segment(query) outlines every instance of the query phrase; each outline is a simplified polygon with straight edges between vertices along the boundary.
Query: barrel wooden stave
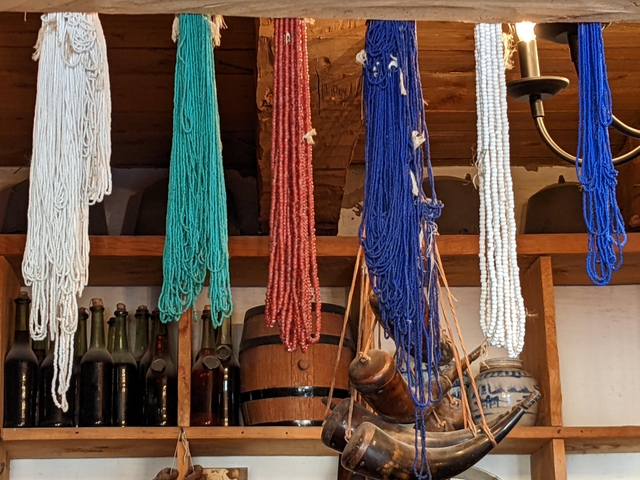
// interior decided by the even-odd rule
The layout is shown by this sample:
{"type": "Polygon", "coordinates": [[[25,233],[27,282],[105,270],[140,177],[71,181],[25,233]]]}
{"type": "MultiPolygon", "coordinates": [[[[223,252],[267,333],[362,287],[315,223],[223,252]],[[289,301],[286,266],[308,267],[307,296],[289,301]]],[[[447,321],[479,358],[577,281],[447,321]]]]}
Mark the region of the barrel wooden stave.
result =
{"type": "MultiPolygon", "coordinates": [[[[339,307],[328,305],[328,312],[323,304],[322,325],[322,334],[320,343],[312,345],[303,353],[299,347],[295,352],[288,352],[279,339],[279,329],[266,326],[264,314],[260,309],[249,310],[246,315],[240,351],[242,408],[245,425],[319,425],[324,419],[325,407],[321,399],[328,394],[332,379],[344,317],[339,307]]],[[[342,398],[348,395],[348,368],[355,355],[350,329],[348,327],[336,377],[334,397],[342,398]]]]}

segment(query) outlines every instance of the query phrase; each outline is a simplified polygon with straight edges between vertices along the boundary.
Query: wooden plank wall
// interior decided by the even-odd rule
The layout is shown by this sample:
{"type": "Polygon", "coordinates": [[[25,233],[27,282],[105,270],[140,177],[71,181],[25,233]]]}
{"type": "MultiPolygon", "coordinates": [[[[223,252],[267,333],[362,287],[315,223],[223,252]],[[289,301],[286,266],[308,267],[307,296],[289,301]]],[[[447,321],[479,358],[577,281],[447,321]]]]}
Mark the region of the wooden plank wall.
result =
{"type": "MultiPolygon", "coordinates": [[[[348,165],[357,147],[361,129],[360,98],[360,73],[354,57],[363,47],[365,21],[349,20],[345,21],[318,21],[308,27],[308,44],[312,122],[318,133],[313,150],[316,226],[319,235],[336,235],[348,165]]],[[[269,19],[262,19],[259,27],[258,48],[258,79],[256,95],[259,124],[259,142],[258,159],[261,189],[260,207],[262,232],[268,231],[271,184],[270,166],[271,156],[271,126],[273,83],[273,22],[269,19]]]]}
{"type": "MultiPolygon", "coordinates": [[[[176,46],[171,40],[172,15],[148,15],[142,16],[102,15],[101,19],[107,41],[113,105],[112,128],[113,153],[112,167],[168,167],[171,147],[174,72],[176,46]]],[[[229,28],[222,32],[222,45],[215,50],[217,82],[225,166],[239,169],[243,175],[256,175],[255,149],[256,137],[256,107],[253,101],[255,89],[256,26],[254,19],[228,17],[226,21],[229,28]]],[[[3,106],[0,110],[0,166],[27,166],[31,148],[31,137],[36,90],[37,64],[31,58],[40,23],[39,14],[1,13],[0,18],[0,96],[3,106]]]]}

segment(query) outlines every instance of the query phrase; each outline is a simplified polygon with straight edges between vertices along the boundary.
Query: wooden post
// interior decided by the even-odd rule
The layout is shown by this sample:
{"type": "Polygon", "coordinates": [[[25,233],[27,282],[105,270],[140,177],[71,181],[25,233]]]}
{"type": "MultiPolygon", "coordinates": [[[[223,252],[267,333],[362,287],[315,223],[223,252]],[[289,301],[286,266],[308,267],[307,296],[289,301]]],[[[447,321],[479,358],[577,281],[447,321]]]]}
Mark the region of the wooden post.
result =
{"type": "Polygon", "coordinates": [[[182,315],[179,321],[178,352],[177,370],[178,390],[178,427],[186,427],[190,426],[190,412],[191,408],[190,404],[191,396],[191,364],[192,356],[191,345],[192,325],[193,321],[192,310],[190,309],[182,315]]]}
{"type": "Polygon", "coordinates": [[[525,369],[535,377],[540,387],[542,396],[537,424],[543,426],[562,426],[562,401],[555,315],[555,305],[552,266],[552,261],[550,257],[539,257],[522,276],[522,291],[528,315],[526,329],[525,343],[521,356],[525,364],[525,369]]]}
{"type": "MultiPolygon", "coordinates": [[[[21,285],[12,267],[4,256],[0,256],[0,322],[1,322],[0,335],[0,399],[4,399],[4,360],[11,344],[14,328],[15,306],[14,299],[18,296],[21,285]]],[[[3,409],[4,405],[4,401],[0,401],[0,430],[3,423],[4,415],[3,409]]],[[[0,451],[5,458],[7,456],[3,449],[0,451]]],[[[0,472],[0,480],[6,478],[0,472]]],[[[8,463],[6,459],[1,460],[8,463]]],[[[4,469],[8,472],[8,467],[4,469]]]]}
{"type": "Polygon", "coordinates": [[[530,456],[531,472],[531,480],[567,480],[566,467],[566,457],[564,440],[559,439],[555,439],[550,441],[530,456]]]}

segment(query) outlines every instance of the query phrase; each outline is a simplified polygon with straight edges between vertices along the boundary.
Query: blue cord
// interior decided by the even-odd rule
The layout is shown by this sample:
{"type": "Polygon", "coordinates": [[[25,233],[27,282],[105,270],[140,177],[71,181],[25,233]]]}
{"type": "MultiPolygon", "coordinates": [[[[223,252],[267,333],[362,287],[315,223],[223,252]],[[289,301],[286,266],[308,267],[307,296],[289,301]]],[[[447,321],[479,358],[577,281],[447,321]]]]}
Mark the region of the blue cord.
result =
{"type": "Polygon", "coordinates": [[[586,269],[593,283],[600,286],[609,284],[613,273],[621,267],[623,260],[622,247],[626,244],[627,238],[624,228],[624,222],[616,201],[617,173],[613,165],[608,129],[612,121],[612,102],[606,67],[601,25],[597,23],[579,24],[578,32],[579,44],[579,132],[577,158],[583,160],[576,162],[577,176],[583,187],[583,213],[588,232],[588,254],[586,264],[586,269]]]}
{"type": "Polygon", "coordinates": [[[373,289],[379,300],[381,319],[387,336],[393,331],[397,352],[398,369],[406,373],[410,390],[416,405],[416,456],[413,468],[418,479],[432,479],[427,460],[424,409],[440,398],[432,398],[434,383],[439,386],[437,366],[441,358],[439,315],[439,280],[435,255],[436,219],[440,216],[442,205],[436,198],[428,146],[428,137],[418,62],[416,28],[415,22],[395,21],[368,21],[365,46],[366,57],[363,72],[363,96],[366,130],[366,169],[363,216],[359,233],[373,289]],[[422,188],[425,164],[431,184],[431,198],[426,196],[422,188]],[[416,149],[413,138],[424,135],[425,143],[416,149]],[[421,235],[428,245],[423,256],[421,245],[421,235]],[[427,360],[424,368],[420,360],[413,362],[411,358],[427,360]],[[428,302],[425,296],[425,288],[428,293],[428,302]]]}

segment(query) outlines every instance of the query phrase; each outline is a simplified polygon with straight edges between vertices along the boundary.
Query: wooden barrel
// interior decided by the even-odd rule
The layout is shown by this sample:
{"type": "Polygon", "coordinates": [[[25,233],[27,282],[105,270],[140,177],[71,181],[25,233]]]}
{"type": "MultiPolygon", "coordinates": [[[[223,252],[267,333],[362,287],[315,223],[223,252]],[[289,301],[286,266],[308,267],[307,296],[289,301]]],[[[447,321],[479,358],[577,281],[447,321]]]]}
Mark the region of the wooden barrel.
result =
{"type": "MultiPolygon", "coordinates": [[[[246,312],[240,349],[241,379],[241,399],[244,425],[319,426],[323,423],[325,408],[321,398],[328,395],[333,374],[344,317],[344,307],[323,303],[321,337],[319,342],[309,346],[305,354],[299,348],[290,354],[280,340],[278,327],[270,328],[265,325],[264,306],[255,307],[246,312]]],[[[349,327],[347,329],[333,394],[336,399],[346,398],[348,394],[348,368],[355,355],[355,345],[349,327]]]]}

